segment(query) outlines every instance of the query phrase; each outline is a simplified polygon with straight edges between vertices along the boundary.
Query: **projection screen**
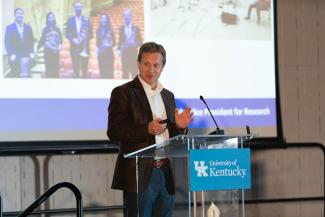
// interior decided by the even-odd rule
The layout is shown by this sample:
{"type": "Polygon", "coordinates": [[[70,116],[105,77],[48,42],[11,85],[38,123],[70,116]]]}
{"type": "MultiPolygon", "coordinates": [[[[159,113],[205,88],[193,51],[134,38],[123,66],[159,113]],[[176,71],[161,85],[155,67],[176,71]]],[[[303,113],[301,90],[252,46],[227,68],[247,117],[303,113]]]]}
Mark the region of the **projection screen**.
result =
{"type": "Polygon", "coordinates": [[[276,59],[275,3],[271,0],[153,0],[149,1],[133,0],[104,0],[82,1],[77,5],[71,0],[41,0],[35,1],[7,0],[0,3],[2,13],[0,22],[2,27],[0,37],[1,41],[0,106],[0,141],[59,141],[82,140],[106,140],[107,112],[110,94],[113,88],[124,83],[137,76],[136,57],[135,53],[143,41],[154,41],[163,45],[167,52],[167,62],[160,78],[161,84],[175,94],[178,108],[191,107],[195,117],[190,125],[190,133],[205,134],[214,130],[215,126],[206,107],[199,98],[201,94],[205,99],[220,128],[224,129],[226,134],[245,133],[246,125],[260,137],[278,137],[276,72],[277,68],[276,59]],[[78,21],[74,16],[80,12],[83,17],[78,21]]]}

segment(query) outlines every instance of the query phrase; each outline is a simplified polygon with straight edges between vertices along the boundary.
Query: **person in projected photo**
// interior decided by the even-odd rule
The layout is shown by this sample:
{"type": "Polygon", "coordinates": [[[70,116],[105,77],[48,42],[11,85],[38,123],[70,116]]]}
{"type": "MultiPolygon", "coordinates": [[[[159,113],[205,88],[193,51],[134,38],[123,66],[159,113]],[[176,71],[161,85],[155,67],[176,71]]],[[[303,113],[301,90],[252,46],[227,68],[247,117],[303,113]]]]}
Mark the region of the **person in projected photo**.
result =
{"type": "Polygon", "coordinates": [[[254,8],[255,8],[257,16],[257,23],[260,23],[261,15],[261,11],[266,11],[270,9],[270,0],[257,0],[257,1],[253,3],[249,6],[247,16],[245,18],[246,20],[250,20],[251,16],[251,13],[254,8]]]}
{"type": "Polygon", "coordinates": [[[100,23],[96,34],[96,40],[97,50],[96,50],[99,68],[101,78],[105,78],[110,79],[114,78],[114,59],[113,48],[116,44],[115,39],[114,32],[113,32],[109,16],[107,15],[102,15],[100,19],[100,23]]]}
{"type": "Polygon", "coordinates": [[[90,53],[89,46],[90,39],[93,37],[91,23],[88,17],[82,15],[83,6],[81,2],[77,1],[74,5],[75,16],[70,17],[67,22],[66,37],[70,43],[70,54],[72,62],[73,72],[73,77],[76,78],[81,77],[85,79],[88,75],[88,65],[90,53]],[[81,68],[82,75],[80,76],[80,70],[81,68]]]}
{"type": "Polygon", "coordinates": [[[59,56],[60,50],[62,46],[62,35],[60,30],[56,25],[56,21],[55,16],[53,12],[49,12],[46,17],[46,25],[43,30],[42,33],[38,46],[38,49],[42,47],[44,47],[44,51],[45,71],[45,77],[48,78],[55,78],[59,77],[59,73],[60,69],[59,64],[59,56]]]}
{"type": "Polygon", "coordinates": [[[30,77],[30,71],[31,63],[34,59],[35,56],[34,51],[34,39],[33,32],[31,26],[23,22],[24,16],[24,12],[22,8],[17,8],[14,10],[15,22],[7,26],[5,32],[5,47],[7,52],[9,63],[11,70],[9,77],[21,77],[25,78],[30,77]]]}
{"type": "Polygon", "coordinates": [[[112,185],[113,189],[123,190],[128,217],[133,217],[137,216],[137,203],[139,206],[139,217],[151,217],[154,209],[162,216],[167,217],[171,216],[175,200],[175,187],[170,163],[168,158],[142,158],[139,162],[139,193],[137,196],[136,167],[136,162],[134,158],[124,158],[123,154],[129,153],[143,148],[153,144],[160,144],[172,137],[186,132],[193,115],[190,108],[185,108],[183,112],[179,113],[176,107],[173,93],[163,87],[159,80],[159,78],[164,68],[166,61],[166,52],[162,45],[152,42],[147,42],[140,47],[137,62],[139,73],[132,81],[114,88],[111,94],[110,103],[108,109],[108,126],[107,135],[111,141],[120,144],[119,153],[116,163],[112,185]],[[161,120],[169,120],[165,122],[161,120]]]}
{"type": "Polygon", "coordinates": [[[119,28],[119,36],[117,48],[121,57],[123,76],[124,79],[134,78],[137,74],[137,68],[136,61],[134,61],[134,58],[137,54],[139,46],[142,44],[142,41],[139,28],[133,24],[132,19],[132,13],[130,9],[127,9],[123,11],[124,25],[119,28]]]}

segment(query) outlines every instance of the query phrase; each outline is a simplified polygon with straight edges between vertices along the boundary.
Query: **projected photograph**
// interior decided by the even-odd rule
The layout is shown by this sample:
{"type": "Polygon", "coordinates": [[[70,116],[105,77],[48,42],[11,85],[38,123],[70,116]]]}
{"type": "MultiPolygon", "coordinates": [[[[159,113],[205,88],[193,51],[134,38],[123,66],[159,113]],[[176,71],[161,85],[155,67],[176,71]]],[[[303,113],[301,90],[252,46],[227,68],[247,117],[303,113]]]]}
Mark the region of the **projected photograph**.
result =
{"type": "Polygon", "coordinates": [[[64,78],[105,79],[130,79],[137,75],[137,68],[136,59],[138,48],[143,43],[144,27],[143,1],[125,0],[94,0],[90,1],[60,0],[39,0],[35,1],[13,0],[7,0],[2,3],[3,25],[2,35],[3,41],[2,57],[3,63],[3,69],[1,78],[64,78]]]}
{"type": "Polygon", "coordinates": [[[179,0],[175,1],[161,0],[151,0],[151,35],[158,37],[162,37],[177,38],[181,37],[192,38],[205,38],[251,40],[271,40],[272,36],[272,11],[273,13],[272,5],[270,0],[179,0]]]}

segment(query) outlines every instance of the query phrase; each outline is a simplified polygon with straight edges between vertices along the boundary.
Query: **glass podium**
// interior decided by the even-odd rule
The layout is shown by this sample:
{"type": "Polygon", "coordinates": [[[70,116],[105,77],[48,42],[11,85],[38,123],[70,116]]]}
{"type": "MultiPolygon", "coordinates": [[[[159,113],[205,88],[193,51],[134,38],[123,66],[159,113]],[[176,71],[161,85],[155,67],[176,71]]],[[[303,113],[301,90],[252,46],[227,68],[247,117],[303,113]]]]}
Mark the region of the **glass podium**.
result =
{"type": "MultiPolygon", "coordinates": [[[[124,155],[125,158],[136,158],[137,192],[141,187],[141,182],[145,180],[142,175],[143,166],[141,166],[141,161],[156,158],[168,158],[173,173],[175,185],[175,206],[172,213],[174,217],[182,217],[186,216],[191,217],[245,217],[244,199],[244,187],[238,188],[234,188],[231,186],[224,186],[222,182],[219,188],[219,183],[212,183],[214,187],[208,189],[198,190],[193,190],[193,185],[191,179],[194,176],[190,173],[192,162],[190,164],[191,154],[195,150],[202,150],[208,153],[216,153],[216,158],[218,158],[218,152],[223,153],[222,150],[228,150],[228,152],[244,150],[244,144],[255,136],[250,134],[248,135],[206,135],[202,136],[198,135],[180,135],[172,138],[161,144],[154,144],[142,149],[124,155]]],[[[218,170],[213,174],[221,176],[223,174],[218,170]]],[[[249,187],[245,187],[250,188],[250,164],[249,167],[249,187]]],[[[219,163],[224,163],[226,166],[227,161],[214,162],[219,163]]],[[[194,168],[198,169],[200,162],[194,168]]],[[[236,173],[236,170],[233,171],[232,175],[236,173]]],[[[237,172],[240,170],[237,165],[237,172]]],[[[203,175],[205,171],[201,171],[203,175]]],[[[195,172],[200,172],[199,169],[195,172]]]]}

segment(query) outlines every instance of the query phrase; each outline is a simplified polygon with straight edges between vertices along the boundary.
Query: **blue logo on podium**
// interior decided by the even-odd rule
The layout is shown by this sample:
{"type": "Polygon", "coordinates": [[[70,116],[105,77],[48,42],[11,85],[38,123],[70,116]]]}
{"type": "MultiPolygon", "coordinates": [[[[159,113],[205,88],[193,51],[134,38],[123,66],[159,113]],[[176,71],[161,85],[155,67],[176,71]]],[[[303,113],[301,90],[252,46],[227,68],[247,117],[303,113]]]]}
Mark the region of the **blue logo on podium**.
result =
{"type": "Polygon", "coordinates": [[[190,191],[213,190],[243,189],[242,188],[246,189],[251,187],[250,153],[250,149],[195,149],[190,151],[190,191]]]}

